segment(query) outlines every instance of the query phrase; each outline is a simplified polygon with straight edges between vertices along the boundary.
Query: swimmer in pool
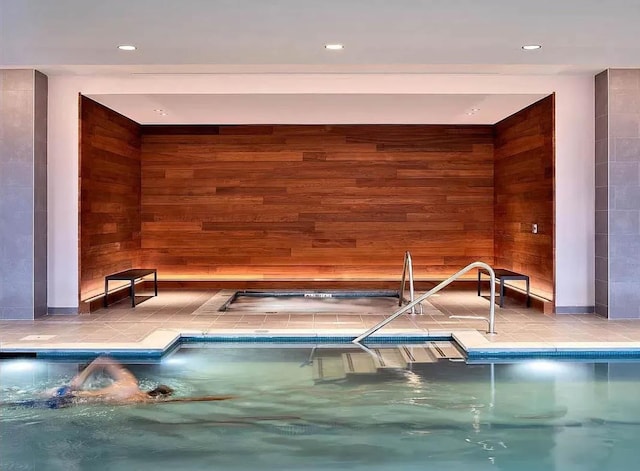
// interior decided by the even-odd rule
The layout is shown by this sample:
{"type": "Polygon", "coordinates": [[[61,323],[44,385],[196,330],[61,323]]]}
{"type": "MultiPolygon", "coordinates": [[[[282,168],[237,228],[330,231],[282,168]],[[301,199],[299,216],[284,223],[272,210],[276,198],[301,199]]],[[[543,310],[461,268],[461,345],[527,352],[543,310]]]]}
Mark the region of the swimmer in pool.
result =
{"type": "Polygon", "coordinates": [[[1,404],[10,406],[37,407],[55,409],[71,406],[76,404],[97,403],[120,405],[138,403],[196,402],[220,401],[234,398],[236,396],[208,396],[180,398],[172,398],[173,389],[165,385],[161,385],[149,391],[142,391],[139,387],[136,377],[128,370],[118,362],[110,358],[102,356],[97,358],[80,373],[74,377],[68,386],[63,386],[49,391],[48,398],[41,400],[28,400],[1,404]],[[84,386],[88,379],[98,371],[104,371],[114,379],[113,383],[106,387],[98,389],[85,389],[84,386]]]}
{"type": "Polygon", "coordinates": [[[136,377],[119,363],[110,358],[101,356],[97,358],[72,380],[66,390],[58,389],[58,395],[63,396],[67,394],[79,399],[83,402],[128,403],[150,402],[168,398],[173,394],[173,389],[165,385],[160,385],[151,391],[142,391],[139,387],[136,377]],[[84,389],[84,385],[91,376],[102,369],[114,379],[113,383],[106,387],[98,389],[84,389]]]}

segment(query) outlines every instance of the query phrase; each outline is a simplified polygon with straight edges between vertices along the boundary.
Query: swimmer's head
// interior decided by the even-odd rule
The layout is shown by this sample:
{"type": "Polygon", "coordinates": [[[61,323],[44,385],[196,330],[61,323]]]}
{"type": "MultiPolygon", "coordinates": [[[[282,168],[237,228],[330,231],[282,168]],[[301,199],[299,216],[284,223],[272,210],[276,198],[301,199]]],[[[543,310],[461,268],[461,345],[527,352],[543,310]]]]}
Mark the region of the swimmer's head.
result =
{"type": "Polygon", "coordinates": [[[151,397],[155,398],[159,398],[168,397],[172,395],[174,391],[171,387],[162,384],[151,390],[146,393],[151,397]]]}

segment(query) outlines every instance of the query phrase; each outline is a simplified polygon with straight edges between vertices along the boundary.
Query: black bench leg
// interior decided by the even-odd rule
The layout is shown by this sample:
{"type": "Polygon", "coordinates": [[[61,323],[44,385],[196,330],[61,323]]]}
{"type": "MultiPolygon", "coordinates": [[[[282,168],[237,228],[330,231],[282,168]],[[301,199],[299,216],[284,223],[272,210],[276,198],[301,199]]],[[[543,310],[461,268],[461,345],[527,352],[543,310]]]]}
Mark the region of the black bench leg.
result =
{"type": "Polygon", "coordinates": [[[135,281],[133,280],[131,280],[130,290],[131,302],[131,306],[134,307],[135,307],[135,289],[134,284],[135,286],[135,281]]]}
{"type": "Polygon", "coordinates": [[[502,280],[500,280],[500,307],[503,308],[504,302],[504,281],[502,280]]]}
{"type": "Polygon", "coordinates": [[[155,296],[158,296],[158,292],[157,277],[157,271],[155,271],[154,274],[154,280],[155,296]]]}
{"type": "Polygon", "coordinates": [[[481,274],[479,270],[478,272],[477,290],[478,297],[479,296],[481,296],[481,274]]]}
{"type": "Polygon", "coordinates": [[[528,276],[526,279],[526,294],[527,298],[526,303],[528,309],[530,306],[530,282],[528,276]]]}
{"type": "Polygon", "coordinates": [[[108,280],[105,279],[105,287],[104,302],[104,306],[105,308],[108,307],[108,280]]]}

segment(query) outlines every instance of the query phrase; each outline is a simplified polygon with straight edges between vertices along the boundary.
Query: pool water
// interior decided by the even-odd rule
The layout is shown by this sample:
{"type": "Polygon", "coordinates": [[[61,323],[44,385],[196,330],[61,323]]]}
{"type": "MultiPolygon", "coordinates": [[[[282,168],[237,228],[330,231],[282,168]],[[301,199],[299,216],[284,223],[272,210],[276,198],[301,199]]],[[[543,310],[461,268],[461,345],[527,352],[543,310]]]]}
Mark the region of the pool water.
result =
{"type": "MultiPolygon", "coordinates": [[[[640,364],[635,362],[605,363],[526,361],[508,364],[468,364],[446,360],[358,372],[337,372],[340,357],[360,351],[350,346],[277,346],[192,344],[155,364],[129,365],[145,389],[163,383],[174,386],[178,397],[212,394],[237,395],[235,399],[218,402],[119,406],[83,405],[56,410],[13,407],[0,407],[0,470],[26,470],[280,470],[426,470],[608,470],[635,469],[640,453],[636,438],[640,427],[640,364]],[[331,371],[320,372],[322,363],[333,362],[331,371]]],[[[34,397],[39,391],[68,382],[80,366],[76,363],[18,359],[0,361],[0,400],[12,402],[34,397]]],[[[98,386],[108,379],[97,377],[94,381],[98,386]]]]}
{"type": "Polygon", "coordinates": [[[224,311],[260,312],[271,313],[288,313],[295,312],[318,313],[354,313],[365,314],[369,313],[378,314],[382,312],[391,313],[399,308],[398,292],[384,291],[354,292],[327,291],[323,292],[305,291],[294,292],[292,291],[268,292],[240,291],[233,295],[229,301],[220,309],[224,311]]]}

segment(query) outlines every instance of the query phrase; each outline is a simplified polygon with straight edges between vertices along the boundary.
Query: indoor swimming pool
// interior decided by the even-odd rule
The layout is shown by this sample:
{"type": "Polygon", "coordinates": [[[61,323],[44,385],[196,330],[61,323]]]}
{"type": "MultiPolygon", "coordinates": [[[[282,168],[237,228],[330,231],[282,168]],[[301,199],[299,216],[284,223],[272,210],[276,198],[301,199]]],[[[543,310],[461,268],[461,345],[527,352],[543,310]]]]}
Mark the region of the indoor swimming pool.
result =
{"type": "MultiPolygon", "coordinates": [[[[366,351],[351,345],[313,345],[188,343],[158,362],[128,364],[145,390],[164,382],[175,389],[175,396],[232,395],[234,399],[216,402],[133,405],[80,405],[56,409],[5,405],[36,397],[41,391],[68,383],[83,365],[75,361],[19,358],[0,360],[0,399],[3,403],[0,418],[0,470],[25,470],[220,470],[490,470],[615,470],[635,468],[639,454],[636,433],[640,425],[640,363],[628,361],[592,362],[533,360],[508,363],[467,364],[458,355],[430,356],[428,350],[450,348],[443,344],[377,345],[366,351]]],[[[109,380],[98,375],[91,384],[98,386],[109,380]]]]}

